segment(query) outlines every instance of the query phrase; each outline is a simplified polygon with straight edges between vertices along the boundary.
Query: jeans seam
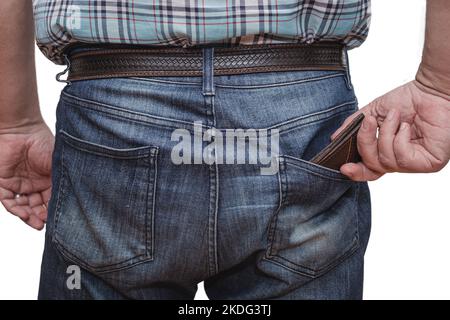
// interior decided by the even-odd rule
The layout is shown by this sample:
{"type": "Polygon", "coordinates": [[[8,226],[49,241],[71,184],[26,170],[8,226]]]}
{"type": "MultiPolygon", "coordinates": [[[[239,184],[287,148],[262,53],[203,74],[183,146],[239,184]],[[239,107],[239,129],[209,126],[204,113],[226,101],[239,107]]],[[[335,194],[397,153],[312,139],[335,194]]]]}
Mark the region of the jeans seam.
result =
{"type": "MultiPolygon", "coordinates": [[[[209,170],[209,195],[210,201],[208,211],[208,255],[209,275],[212,276],[218,273],[217,233],[218,211],[219,183],[219,174],[217,161],[214,162],[216,163],[208,165],[209,170]]],[[[202,88],[202,92],[204,99],[203,103],[204,103],[205,112],[208,128],[211,124],[212,128],[216,125],[215,108],[214,104],[215,102],[214,66],[214,48],[203,48],[203,61],[202,88]],[[212,116],[212,121],[208,118],[212,116]]]]}
{"type": "MultiPolygon", "coordinates": [[[[192,129],[192,123],[187,121],[180,120],[156,116],[139,112],[133,111],[119,107],[83,98],[77,97],[67,93],[63,92],[62,95],[62,100],[67,103],[80,107],[87,108],[98,112],[117,116],[117,117],[141,122],[151,124],[157,125],[156,123],[142,119],[143,118],[148,118],[163,122],[173,123],[173,125],[161,125],[161,127],[172,128],[180,128],[180,124],[186,125],[187,127],[192,129]],[[105,108],[107,110],[99,109],[101,108],[105,108]],[[126,115],[118,114],[122,113],[126,115]]],[[[201,125],[205,128],[209,128],[206,125],[201,125]]]]}
{"type": "MultiPolygon", "coordinates": [[[[63,93],[63,101],[75,107],[86,108],[96,112],[123,120],[127,120],[148,125],[152,125],[159,126],[163,128],[170,128],[179,129],[181,124],[186,125],[182,127],[192,132],[192,123],[185,121],[176,120],[167,118],[158,117],[128,110],[94,101],[76,97],[66,93],[63,93]],[[157,121],[174,123],[173,125],[162,124],[155,122],[157,121]],[[146,120],[142,118],[148,118],[156,120],[156,121],[152,121],[146,120]],[[100,111],[99,107],[106,108],[100,111]]],[[[272,126],[263,128],[255,128],[258,129],[278,129],[283,126],[286,126],[292,123],[299,122],[294,128],[304,124],[310,123],[321,120],[326,117],[318,117],[323,114],[329,113],[337,109],[344,108],[357,102],[353,100],[318,112],[309,114],[285,121],[272,126]],[[314,117],[319,118],[315,120],[311,120],[314,117]],[[310,119],[311,121],[305,122],[310,119]]],[[[211,128],[211,126],[202,124],[202,128],[207,129],[211,128]]],[[[283,129],[281,129],[280,134],[284,133],[283,129]]]]}
{"type": "Polygon", "coordinates": [[[148,82],[161,84],[169,84],[180,85],[197,87],[201,87],[201,82],[176,81],[163,79],[156,79],[149,77],[150,78],[138,77],[129,77],[128,79],[148,82]]]}
{"type": "Polygon", "coordinates": [[[219,170],[217,162],[215,164],[215,174],[216,178],[215,180],[216,184],[215,191],[215,199],[214,226],[214,250],[215,268],[215,272],[218,273],[219,272],[218,257],[218,244],[217,240],[218,232],[218,217],[219,189],[219,170]]]}
{"type": "MultiPolygon", "coordinates": [[[[217,240],[218,232],[218,216],[219,190],[220,185],[219,176],[219,167],[217,161],[217,153],[215,149],[214,154],[215,160],[214,164],[215,184],[216,182],[215,191],[215,196],[214,219],[214,256],[215,272],[217,273],[219,272],[218,257],[218,238],[217,240]]],[[[213,126],[217,125],[216,124],[215,107],[215,98],[213,95],[212,100],[211,108],[213,120],[213,126]]]]}
{"type": "Polygon", "coordinates": [[[272,217],[269,225],[268,240],[268,248],[266,251],[265,257],[269,259],[269,258],[273,257],[275,239],[275,235],[277,227],[278,217],[280,212],[286,201],[286,197],[288,190],[287,177],[284,169],[285,167],[285,159],[282,157],[278,157],[279,161],[278,179],[279,187],[279,204],[272,217]]]}
{"type": "Polygon", "coordinates": [[[158,147],[153,146],[149,146],[141,147],[133,149],[121,150],[119,149],[113,150],[105,146],[98,144],[91,143],[71,136],[62,129],[60,132],[61,134],[70,136],[69,138],[63,138],[64,142],[70,145],[71,147],[84,152],[96,155],[115,159],[130,160],[135,160],[143,158],[147,158],[150,155],[156,152],[153,150],[158,150],[158,147]],[[90,145],[99,149],[98,151],[91,150],[81,146],[69,141],[70,138],[73,139],[77,139],[81,143],[86,145],[90,145]],[[116,154],[108,153],[113,151],[116,152],[121,152],[125,153],[130,152],[136,152],[136,155],[122,156],[116,154]],[[101,149],[105,152],[100,151],[101,149]]]}
{"type": "Polygon", "coordinates": [[[231,89],[241,89],[245,90],[258,89],[264,89],[280,87],[301,84],[307,84],[313,82],[330,79],[338,77],[345,77],[345,74],[341,73],[335,73],[330,75],[314,77],[290,81],[281,82],[277,83],[260,85],[234,86],[235,85],[216,84],[217,87],[231,89]]]}
{"type": "MultiPolygon", "coordinates": [[[[159,148],[157,149],[155,154],[154,157],[151,157],[151,164],[153,168],[154,173],[153,174],[153,183],[151,194],[152,199],[151,214],[150,212],[151,225],[150,236],[151,246],[150,250],[152,251],[147,255],[153,259],[154,258],[155,250],[155,227],[156,195],[157,191],[158,171],[158,170],[159,148]]],[[[151,174],[151,169],[150,172],[151,174]]]]}
{"type": "Polygon", "coordinates": [[[215,165],[209,165],[209,190],[210,190],[209,194],[210,202],[209,200],[208,229],[208,253],[209,275],[213,276],[218,273],[217,250],[217,223],[218,201],[218,179],[217,164],[215,165]]]}
{"type": "Polygon", "coordinates": [[[299,123],[297,125],[293,125],[293,128],[300,126],[304,124],[307,124],[319,121],[326,118],[335,116],[338,113],[332,113],[337,110],[342,109],[343,113],[347,107],[354,105],[356,101],[352,100],[338,105],[327,108],[327,109],[305,115],[284,121],[275,125],[269,127],[264,129],[271,130],[276,129],[280,130],[280,134],[284,129],[282,128],[295,123],[299,123]],[[329,116],[326,115],[329,114],[329,116]]]}
{"type": "Polygon", "coordinates": [[[356,189],[355,202],[357,206],[357,210],[355,210],[355,217],[356,229],[356,233],[355,237],[358,244],[358,247],[361,246],[360,239],[360,226],[359,207],[359,201],[361,190],[361,182],[358,182],[356,185],[357,191],[356,189]]]}
{"type": "Polygon", "coordinates": [[[60,211],[61,207],[61,200],[64,196],[64,189],[63,185],[65,184],[66,179],[64,178],[65,174],[64,165],[64,145],[62,142],[61,146],[60,161],[60,168],[61,166],[60,174],[60,178],[58,190],[58,194],[55,207],[55,214],[54,218],[51,238],[53,242],[56,242],[56,236],[57,224],[58,224],[61,213],[60,211]]]}
{"type": "MultiPolygon", "coordinates": [[[[183,129],[187,130],[192,133],[194,132],[192,123],[188,124],[184,124],[183,126],[179,125],[177,126],[173,125],[164,125],[157,122],[142,120],[141,117],[147,117],[138,115],[136,116],[130,116],[126,114],[124,115],[119,115],[118,113],[101,110],[87,106],[80,106],[75,103],[64,101],[72,106],[71,107],[88,109],[89,111],[97,113],[102,115],[103,117],[111,119],[118,120],[125,122],[137,123],[141,125],[150,126],[154,126],[160,128],[169,130],[172,129],[183,129]]],[[[201,124],[202,129],[208,129],[211,127],[201,124]]]]}

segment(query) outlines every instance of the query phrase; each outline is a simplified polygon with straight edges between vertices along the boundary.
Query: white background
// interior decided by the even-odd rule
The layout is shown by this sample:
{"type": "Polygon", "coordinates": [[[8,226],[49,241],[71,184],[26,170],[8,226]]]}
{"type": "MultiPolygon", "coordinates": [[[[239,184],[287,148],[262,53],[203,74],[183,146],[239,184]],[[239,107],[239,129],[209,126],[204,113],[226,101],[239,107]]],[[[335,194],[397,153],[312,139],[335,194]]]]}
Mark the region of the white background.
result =
{"type": "MultiPolygon", "coordinates": [[[[373,207],[373,223],[372,234],[366,258],[365,279],[365,299],[450,299],[450,252],[448,248],[450,241],[450,203],[449,199],[450,167],[437,174],[391,174],[371,184],[373,207]]],[[[421,57],[424,29],[425,0],[393,0],[389,1],[373,0],[373,16],[371,32],[368,40],[362,47],[351,52],[350,59],[354,85],[361,107],[378,96],[414,78],[421,57]]],[[[35,299],[39,282],[40,262],[43,247],[44,233],[34,231],[0,208],[0,299],[35,299]]],[[[42,111],[49,126],[53,129],[55,120],[55,110],[62,85],[54,81],[54,76],[62,67],[54,65],[37,52],[38,78],[42,111]]],[[[204,291],[200,289],[197,298],[206,299],[204,291]]]]}

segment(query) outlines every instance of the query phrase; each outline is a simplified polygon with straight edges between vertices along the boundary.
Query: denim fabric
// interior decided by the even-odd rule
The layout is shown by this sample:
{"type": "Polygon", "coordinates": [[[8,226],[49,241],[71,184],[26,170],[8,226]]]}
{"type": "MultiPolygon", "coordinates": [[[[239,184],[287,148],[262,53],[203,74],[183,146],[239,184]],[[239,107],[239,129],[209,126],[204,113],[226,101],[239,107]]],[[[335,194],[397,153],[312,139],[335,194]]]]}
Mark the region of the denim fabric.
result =
{"type": "Polygon", "coordinates": [[[205,48],[204,77],[123,78],[74,82],[64,88],[57,110],[56,145],[53,160],[53,188],[49,209],[39,299],[193,299],[199,282],[205,281],[205,289],[210,299],[362,299],[363,258],[370,232],[370,196],[367,184],[349,181],[342,173],[307,162],[329,142],[330,136],[348,116],[357,110],[357,103],[347,72],[327,71],[279,72],[215,77],[212,68],[213,51],[205,48]],[[173,130],[182,128],[193,134],[194,121],[200,121],[205,129],[278,129],[280,134],[279,171],[272,175],[261,175],[259,164],[174,164],[170,156],[177,141],[170,140],[173,130]],[[71,265],[80,266],[82,286],[74,289],[67,285],[71,265]]]}

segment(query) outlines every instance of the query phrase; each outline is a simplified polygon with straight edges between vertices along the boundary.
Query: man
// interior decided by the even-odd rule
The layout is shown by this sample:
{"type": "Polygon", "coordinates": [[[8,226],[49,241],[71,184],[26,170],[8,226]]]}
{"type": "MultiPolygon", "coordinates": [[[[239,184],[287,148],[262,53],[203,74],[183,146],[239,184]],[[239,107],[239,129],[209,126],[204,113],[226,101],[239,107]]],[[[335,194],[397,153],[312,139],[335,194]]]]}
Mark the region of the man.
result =
{"type": "MultiPolygon", "coordinates": [[[[2,80],[0,87],[0,197],[7,210],[38,230],[48,222],[39,296],[43,299],[191,299],[195,294],[197,283],[204,280],[206,292],[213,299],[361,299],[363,258],[370,230],[370,200],[366,181],[376,180],[387,172],[433,172],[441,170],[450,159],[450,84],[449,37],[450,5],[444,0],[428,1],[426,41],[422,62],[415,80],[388,93],[358,111],[345,58],[345,51],[361,44],[367,35],[370,16],[369,0],[321,1],[205,1],[201,4],[181,1],[112,1],[72,1],[38,0],[33,4],[38,45],[51,60],[70,65],[69,80],[57,109],[56,141],[40,115],[35,80],[31,1],[1,1],[0,66],[2,80]],[[234,130],[256,138],[269,135],[276,142],[269,151],[277,155],[278,166],[273,174],[261,174],[262,163],[240,162],[236,154],[218,147],[226,134],[234,130]],[[340,172],[309,161],[347,126],[360,112],[365,114],[356,145],[363,161],[342,165],[340,172]],[[74,285],[67,285],[67,271],[80,269],[74,285]],[[181,153],[177,144],[187,140],[181,153]],[[232,164],[223,161],[231,153],[232,164]]],[[[249,145],[247,157],[257,157],[249,145]]]]}

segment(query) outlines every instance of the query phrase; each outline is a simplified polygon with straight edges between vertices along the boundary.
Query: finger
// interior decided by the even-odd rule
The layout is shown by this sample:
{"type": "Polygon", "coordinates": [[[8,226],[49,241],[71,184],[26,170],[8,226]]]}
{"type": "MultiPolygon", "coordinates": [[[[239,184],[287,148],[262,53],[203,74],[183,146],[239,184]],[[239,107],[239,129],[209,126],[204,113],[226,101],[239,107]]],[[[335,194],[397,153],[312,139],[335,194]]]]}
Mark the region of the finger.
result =
{"type": "Polygon", "coordinates": [[[47,208],[41,212],[38,217],[40,219],[45,223],[47,223],[48,214],[48,210],[47,208]]]}
{"type": "Polygon", "coordinates": [[[15,202],[14,197],[14,193],[6,189],[0,187],[0,201],[6,210],[9,211],[9,209],[15,202]]]}
{"type": "Polygon", "coordinates": [[[35,215],[41,222],[45,223],[47,219],[48,211],[48,202],[51,191],[51,187],[41,193],[36,193],[25,195],[20,195],[19,197],[14,193],[4,188],[0,188],[0,196],[1,202],[7,211],[23,220],[23,221],[27,221],[30,219],[30,215],[35,215]],[[48,199],[45,202],[44,199],[48,199]]]}
{"type": "Polygon", "coordinates": [[[19,194],[15,195],[14,199],[16,203],[16,204],[20,206],[29,205],[29,199],[28,195],[24,194],[19,194]]]}
{"type": "Polygon", "coordinates": [[[41,193],[37,193],[37,192],[28,195],[28,199],[29,203],[28,203],[31,208],[42,205],[44,202],[42,198],[41,193]]]}
{"type": "Polygon", "coordinates": [[[407,123],[402,123],[399,131],[395,139],[394,144],[394,150],[397,160],[398,164],[400,168],[406,168],[411,166],[410,159],[414,157],[411,153],[414,152],[414,148],[411,145],[411,126],[407,123]]]}
{"type": "Polygon", "coordinates": [[[45,224],[44,222],[37,217],[33,215],[30,215],[29,219],[28,219],[25,221],[24,222],[31,227],[37,230],[41,230],[44,228],[45,224]]]}
{"type": "Polygon", "coordinates": [[[370,116],[366,116],[358,133],[357,138],[357,147],[362,159],[365,166],[373,171],[383,173],[385,172],[385,170],[379,161],[378,156],[379,153],[378,148],[377,132],[378,126],[376,119],[372,116],[368,115],[370,116]]]}
{"type": "Polygon", "coordinates": [[[48,213],[49,202],[51,197],[51,188],[48,188],[48,189],[42,192],[41,195],[41,196],[43,200],[43,205],[42,205],[45,209],[45,211],[41,212],[39,215],[40,218],[45,222],[47,221],[48,213]]]}
{"type": "Polygon", "coordinates": [[[47,189],[42,192],[42,197],[44,201],[44,203],[48,208],[48,202],[50,201],[52,188],[51,187],[47,189]]]}
{"type": "MultiPolygon", "coordinates": [[[[36,215],[40,220],[45,221],[47,217],[47,208],[43,206],[44,204],[41,195],[38,193],[27,196],[23,196],[17,197],[13,196],[13,198],[5,199],[1,201],[7,211],[23,220],[28,220],[31,215],[36,215]],[[34,206],[29,206],[31,202],[34,206]]],[[[11,194],[7,194],[8,197],[11,197],[12,191],[11,194]]]]}
{"type": "Polygon", "coordinates": [[[7,211],[23,220],[25,220],[29,219],[30,215],[32,215],[31,209],[27,206],[16,206],[18,205],[7,208],[5,207],[7,210],[7,211]]]}
{"type": "Polygon", "coordinates": [[[41,204],[31,208],[33,212],[34,215],[44,222],[48,221],[47,220],[47,216],[48,212],[47,206],[45,204],[41,204]]]}
{"type": "MultiPolygon", "coordinates": [[[[41,230],[45,224],[45,220],[44,220],[39,216],[35,215],[32,209],[28,206],[20,206],[16,205],[8,209],[9,212],[18,217],[27,224],[36,229],[41,230]]],[[[44,212],[39,215],[44,215],[44,212]]],[[[46,217],[46,213],[45,211],[45,215],[46,217]]]]}
{"type": "Polygon", "coordinates": [[[379,173],[372,170],[367,167],[362,163],[349,163],[344,165],[341,168],[341,173],[349,177],[351,180],[356,181],[373,181],[378,179],[385,174],[379,173]]]}
{"type": "Polygon", "coordinates": [[[0,187],[0,200],[9,199],[13,199],[14,197],[14,193],[11,191],[0,187]]]}
{"type": "Polygon", "coordinates": [[[10,211],[13,207],[17,206],[16,200],[14,198],[12,199],[5,199],[1,201],[4,206],[6,210],[10,211]]]}
{"type": "Polygon", "coordinates": [[[388,171],[398,171],[398,166],[394,150],[394,140],[397,133],[400,122],[400,116],[397,110],[391,109],[388,113],[379,130],[378,141],[378,158],[382,166],[388,171]]]}
{"type": "Polygon", "coordinates": [[[45,222],[47,217],[47,206],[42,197],[41,193],[36,193],[29,195],[29,206],[31,207],[33,214],[37,216],[37,217],[45,222]]]}
{"type": "Polygon", "coordinates": [[[399,172],[428,172],[433,171],[431,167],[426,165],[429,163],[426,159],[424,159],[418,151],[418,145],[411,142],[412,132],[411,125],[405,122],[401,124],[400,129],[398,133],[394,142],[394,150],[399,168],[399,172]]]}

